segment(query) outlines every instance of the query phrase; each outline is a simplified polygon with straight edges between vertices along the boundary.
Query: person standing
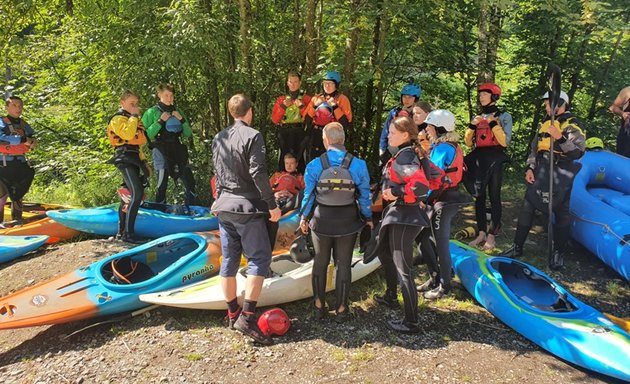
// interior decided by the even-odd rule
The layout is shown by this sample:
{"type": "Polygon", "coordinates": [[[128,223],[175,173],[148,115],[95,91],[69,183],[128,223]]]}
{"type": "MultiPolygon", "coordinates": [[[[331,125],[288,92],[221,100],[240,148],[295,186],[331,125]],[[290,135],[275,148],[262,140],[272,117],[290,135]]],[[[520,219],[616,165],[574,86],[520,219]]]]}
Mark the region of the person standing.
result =
{"type": "Polygon", "coordinates": [[[384,210],[376,248],[366,259],[369,260],[377,254],[385,270],[386,290],[384,294],[373,296],[376,302],[392,308],[398,307],[397,294],[397,284],[400,283],[404,306],[404,315],[402,319],[391,320],[387,322],[389,328],[402,333],[417,333],[420,329],[418,323],[418,296],[411,270],[413,263],[413,251],[414,241],[422,229],[429,226],[429,219],[424,208],[424,200],[429,190],[429,184],[426,174],[428,160],[421,149],[416,149],[414,145],[418,135],[418,127],[410,117],[400,117],[393,119],[388,130],[388,147],[398,150],[388,161],[383,170],[382,197],[388,204],[384,210]]]}
{"type": "Polygon", "coordinates": [[[382,129],[379,142],[379,159],[381,168],[394,155],[390,152],[397,152],[397,148],[392,148],[392,151],[389,150],[388,141],[389,128],[393,120],[398,117],[412,117],[415,104],[419,99],[422,93],[420,85],[412,83],[408,83],[400,90],[400,105],[392,108],[388,114],[382,129]]]}
{"type": "Polygon", "coordinates": [[[629,86],[622,89],[609,108],[610,111],[621,117],[621,126],[617,137],[616,152],[621,155],[626,157],[630,157],[630,86],[629,86]]]}
{"type": "Polygon", "coordinates": [[[288,94],[279,96],[276,101],[272,110],[271,120],[277,127],[277,136],[280,152],[278,160],[278,171],[286,170],[284,167],[284,156],[288,153],[292,153],[298,160],[298,171],[303,174],[305,167],[303,142],[306,136],[304,129],[304,116],[306,112],[306,108],[312,98],[301,89],[301,75],[295,71],[288,72],[287,80],[288,94]]]}
{"type": "Polygon", "coordinates": [[[256,342],[266,345],[272,344],[272,340],[261,332],[257,324],[255,312],[264,279],[269,270],[272,252],[266,221],[277,222],[281,215],[281,211],[277,206],[267,177],[265,144],[261,133],[250,126],[253,115],[252,102],[244,95],[238,94],[231,97],[228,103],[229,114],[234,118],[234,123],[217,134],[212,143],[213,162],[216,179],[217,197],[211,209],[218,216],[223,259],[220,268],[221,284],[228,308],[227,317],[229,326],[252,338],[256,342]],[[241,308],[237,300],[236,274],[238,270],[242,253],[246,257],[248,266],[244,300],[241,308]]]}
{"type": "Polygon", "coordinates": [[[477,238],[470,242],[470,246],[478,246],[483,243],[483,250],[488,251],[494,249],[496,244],[495,236],[500,232],[502,214],[501,191],[503,176],[503,164],[509,161],[505,151],[511,140],[512,130],[512,118],[510,114],[499,110],[496,104],[501,95],[501,88],[493,83],[485,83],[478,86],[478,100],[481,107],[481,113],[472,119],[465,133],[465,144],[473,149],[464,159],[468,171],[465,175],[464,183],[468,190],[475,199],[475,212],[478,234],[477,238]],[[486,199],[489,195],[491,214],[491,225],[489,231],[486,213],[486,199]]]}
{"type": "Polygon", "coordinates": [[[143,149],[147,142],[146,134],[140,118],[139,95],[129,90],[125,90],[120,97],[120,108],[111,118],[107,127],[107,135],[110,143],[115,149],[115,153],[111,161],[122,174],[124,185],[129,192],[128,201],[121,201],[118,212],[119,220],[117,238],[129,243],[139,243],[144,242],[135,236],[135,223],[137,214],[143,198],[145,188],[150,172],[145,160],[143,149]]]}
{"type": "Polygon", "coordinates": [[[181,140],[192,137],[192,130],[189,122],[182,111],[174,105],[174,98],[175,92],[172,84],[161,84],[156,87],[158,100],[158,104],[148,109],[142,117],[152,149],[153,164],[157,177],[157,190],[155,198],[156,203],[167,203],[166,195],[169,176],[175,180],[181,177],[185,190],[185,205],[193,205],[196,201],[195,181],[189,165],[189,158],[187,146],[181,140]]]}
{"type": "Polygon", "coordinates": [[[305,121],[309,143],[306,149],[307,163],[324,153],[326,150],[323,144],[321,132],[324,126],[331,122],[338,122],[347,130],[352,120],[352,114],[351,105],[349,99],[338,90],[341,80],[341,75],[335,71],[327,71],[322,80],[322,84],[323,92],[313,97],[307,107],[305,117],[305,121]]]}
{"type": "Polygon", "coordinates": [[[4,208],[7,198],[11,197],[11,216],[13,221],[21,221],[23,212],[22,198],[28,192],[34,178],[34,170],[27,161],[26,155],[37,142],[32,127],[21,117],[23,110],[23,100],[16,96],[10,96],[5,103],[7,115],[0,117],[0,222],[4,222],[4,208]]]}
{"type": "Polygon", "coordinates": [[[314,298],[315,319],[323,319],[327,313],[325,298],[328,266],[332,255],[337,267],[335,295],[336,295],[335,322],[341,323],[349,319],[348,299],[351,285],[351,265],[353,250],[358,234],[366,224],[373,229],[371,203],[369,192],[370,178],[365,161],[350,154],[344,147],[345,135],[343,126],[337,122],[327,123],[322,132],[322,141],[327,151],[306,166],[304,195],[302,202],[303,207],[300,228],[305,235],[311,229],[315,253],[312,274],[312,283],[314,298]]]}
{"type": "Polygon", "coordinates": [[[582,166],[573,160],[581,158],[585,151],[585,137],[579,120],[569,112],[570,102],[568,95],[564,92],[560,92],[560,100],[555,112],[555,125],[552,126],[550,117],[552,113],[549,100],[549,92],[543,95],[547,115],[547,119],[542,123],[531,144],[531,150],[528,158],[525,179],[528,185],[522,207],[519,213],[514,241],[511,247],[501,255],[514,258],[523,256],[523,246],[533,222],[535,209],[547,215],[550,200],[549,191],[550,178],[549,174],[550,160],[550,151],[554,150],[553,193],[551,197],[554,216],[553,234],[554,246],[549,262],[549,267],[554,270],[561,269],[563,265],[563,258],[569,238],[571,217],[569,207],[573,179],[582,166]],[[555,140],[551,149],[551,136],[555,140]]]}

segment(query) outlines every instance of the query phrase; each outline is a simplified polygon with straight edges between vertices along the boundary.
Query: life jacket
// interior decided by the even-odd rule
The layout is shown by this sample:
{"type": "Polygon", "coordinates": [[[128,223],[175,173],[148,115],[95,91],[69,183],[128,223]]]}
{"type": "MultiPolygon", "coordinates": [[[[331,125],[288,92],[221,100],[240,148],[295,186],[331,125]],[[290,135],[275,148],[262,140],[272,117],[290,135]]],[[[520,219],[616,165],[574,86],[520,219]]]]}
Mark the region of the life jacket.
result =
{"type": "MultiPolygon", "coordinates": [[[[178,119],[171,115],[164,125],[164,129],[160,129],[156,137],[156,141],[165,142],[179,142],[179,138],[183,131],[183,125],[178,119]]],[[[167,111],[160,106],[160,104],[157,104],[156,107],[161,113],[166,112],[171,113],[176,110],[174,107],[172,111],[167,111]]]]}
{"type": "Polygon", "coordinates": [[[131,117],[124,113],[116,113],[110,120],[110,124],[107,125],[107,134],[110,144],[114,147],[119,147],[125,145],[130,145],[141,146],[147,144],[147,138],[144,127],[140,118],[138,118],[138,125],[135,136],[130,140],[125,140],[118,136],[114,131],[112,126],[111,121],[119,116],[128,118],[131,117]]]}
{"type": "Polygon", "coordinates": [[[320,156],[320,160],[322,165],[322,172],[316,185],[316,201],[320,204],[328,206],[346,206],[354,204],[356,200],[356,186],[352,178],[349,168],[354,156],[347,151],[340,166],[331,166],[328,159],[327,151],[320,156]]]}
{"type": "MultiPolygon", "coordinates": [[[[303,121],[302,113],[301,108],[293,104],[286,108],[284,116],[281,122],[283,124],[295,124],[302,123],[303,121]]],[[[296,100],[303,101],[304,92],[300,92],[296,100]]],[[[290,100],[292,96],[288,95],[285,98],[285,100],[290,100]]]]}
{"type": "Polygon", "coordinates": [[[333,109],[327,102],[323,102],[318,106],[316,107],[315,112],[313,118],[313,124],[319,127],[323,127],[329,123],[336,121],[333,109]]]}
{"type": "MultiPolygon", "coordinates": [[[[551,141],[551,137],[548,131],[551,124],[551,120],[546,120],[540,127],[538,131],[538,135],[537,152],[548,152],[550,149],[551,141]]],[[[577,129],[583,134],[583,132],[580,127],[573,123],[573,117],[570,117],[563,121],[556,120],[557,123],[559,123],[559,129],[563,132],[569,125],[573,125],[577,129]]],[[[554,153],[558,154],[562,154],[564,152],[554,149],[554,153]]]]}
{"type": "Polygon", "coordinates": [[[297,177],[298,173],[294,174],[286,172],[282,172],[282,174],[276,179],[274,184],[271,188],[275,191],[279,191],[286,190],[295,195],[299,192],[300,188],[300,184],[297,177]]]}
{"type": "MultiPolygon", "coordinates": [[[[419,183],[423,185],[428,189],[431,189],[431,182],[429,176],[432,172],[424,167],[422,162],[417,156],[413,147],[409,146],[402,149],[395,154],[388,162],[384,170],[384,176],[388,182],[383,186],[386,188],[403,184],[409,184],[413,186],[419,183]],[[409,164],[400,164],[395,161],[405,151],[413,151],[414,155],[413,161],[409,164]]],[[[408,204],[412,204],[416,203],[418,197],[412,194],[405,187],[405,193],[403,197],[403,201],[408,204]]],[[[436,167],[438,171],[443,175],[443,171],[436,167]]]]}
{"type": "MultiPolygon", "coordinates": [[[[19,136],[23,138],[26,137],[25,128],[25,123],[23,119],[20,119],[20,124],[16,127],[7,116],[3,116],[2,119],[5,125],[4,133],[8,135],[19,136]]],[[[25,154],[30,150],[30,146],[29,146],[24,143],[20,143],[15,145],[0,145],[0,154],[7,155],[16,156],[25,154]]]]}
{"type": "MultiPolygon", "coordinates": [[[[482,118],[478,123],[475,132],[475,145],[477,148],[490,147],[501,146],[497,140],[489,124],[489,122],[486,118],[482,118]]],[[[494,115],[498,118],[499,113],[494,115]]]]}
{"type": "Polygon", "coordinates": [[[453,188],[457,187],[462,180],[465,169],[464,157],[461,148],[457,145],[450,142],[444,142],[455,148],[455,157],[449,166],[444,171],[445,175],[441,178],[440,182],[440,186],[437,188],[430,188],[433,190],[441,190],[446,189],[453,188]]]}

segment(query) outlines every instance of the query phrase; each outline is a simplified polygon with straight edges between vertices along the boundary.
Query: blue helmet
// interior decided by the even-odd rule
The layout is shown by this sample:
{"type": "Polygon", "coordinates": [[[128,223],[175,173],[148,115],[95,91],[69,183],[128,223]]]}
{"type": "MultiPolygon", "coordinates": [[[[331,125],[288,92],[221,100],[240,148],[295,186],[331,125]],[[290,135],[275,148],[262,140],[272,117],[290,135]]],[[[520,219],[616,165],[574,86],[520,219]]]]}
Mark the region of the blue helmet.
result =
{"type": "Polygon", "coordinates": [[[413,83],[409,83],[402,88],[400,92],[401,96],[406,95],[413,96],[419,99],[422,93],[422,89],[421,89],[420,85],[413,83]]]}
{"type": "Polygon", "coordinates": [[[328,80],[335,81],[335,82],[337,86],[340,84],[341,80],[341,76],[339,72],[335,71],[327,71],[325,74],[325,75],[322,80],[328,80]]]}

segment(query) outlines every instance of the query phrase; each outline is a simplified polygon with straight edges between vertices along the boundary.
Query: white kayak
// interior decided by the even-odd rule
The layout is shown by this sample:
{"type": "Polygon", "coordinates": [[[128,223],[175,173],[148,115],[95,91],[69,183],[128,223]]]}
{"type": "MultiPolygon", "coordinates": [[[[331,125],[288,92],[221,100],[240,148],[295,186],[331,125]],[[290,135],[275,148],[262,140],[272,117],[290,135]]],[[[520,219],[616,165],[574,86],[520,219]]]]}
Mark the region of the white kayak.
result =
{"type": "MultiPolygon", "coordinates": [[[[311,279],[312,261],[302,264],[294,262],[289,255],[285,254],[273,258],[271,265],[272,276],[265,279],[258,302],[258,306],[268,306],[291,302],[307,298],[313,296],[311,279]]],[[[198,283],[177,289],[154,293],[140,295],[140,300],[149,303],[167,306],[186,308],[214,310],[222,310],[227,308],[220,283],[220,277],[216,276],[198,283]]],[[[368,264],[364,264],[361,254],[355,249],[352,265],[352,281],[354,282],[368,275],[380,266],[380,261],[376,258],[368,264]]],[[[238,297],[241,301],[245,292],[246,271],[247,267],[242,267],[236,277],[238,297]]],[[[332,263],[329,266],[326,292],[335,290],[335,281],[336,269],[332,263]]]]}

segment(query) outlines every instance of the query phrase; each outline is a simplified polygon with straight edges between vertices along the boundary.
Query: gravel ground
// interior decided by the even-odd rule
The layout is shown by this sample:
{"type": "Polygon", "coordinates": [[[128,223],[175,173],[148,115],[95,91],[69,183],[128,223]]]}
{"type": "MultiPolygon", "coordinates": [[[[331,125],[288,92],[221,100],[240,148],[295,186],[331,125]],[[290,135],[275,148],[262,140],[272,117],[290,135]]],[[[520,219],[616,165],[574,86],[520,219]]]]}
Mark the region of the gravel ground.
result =
{"type": "MultiPolygon", "coordinates": [[[[159,308],[129,320],[95,327],[68,338],[69,334],[92,322],[88,321],[61,325],[0,331],[0,383],[229,383],[270,380],[274,383],[419,383],[596,383],[616,381],[570,365],[550,355],[505,326],[475,302],[462,286],[456,283],[453,296],[434,303],[420,301],[422,334],[409,336],[395,334],[386,328],[384,321],[399,314],[375,304],[370,297],[383,288],[384,282],[380,271],[353,285],[352,297],[353,320],[340,325],[331,321],[317,322],[311,319],[309,300],[282,306],[292,318],[292,329],[271,347],[255,347],[238,333],[222,327],[222,312],[159,308]]],[[[0,266],[0,294],[5,294],[90,263],[128,247],[121,242],[84,238],[79,241],[55,246],[0,266]]],[[[630,317],[630,285],[589,253],[577,247],[567,261],[567,269],[551,275],[584,302],[619,316],[630,317]]],[[[545,270],[544,255],[544,238],[539,227],[535,227],[526,246],[525,260],[545,270]]],[[[506,204],[507,235],[499,237],[500,247],[505,248],[512,238],[516,208],[506,204]]],[[[456,221],[456,229],[469,225],[473,210],[469,209],[456,221]]],[[[418,281],[425,280],[420,267],[418,281]]]]}

